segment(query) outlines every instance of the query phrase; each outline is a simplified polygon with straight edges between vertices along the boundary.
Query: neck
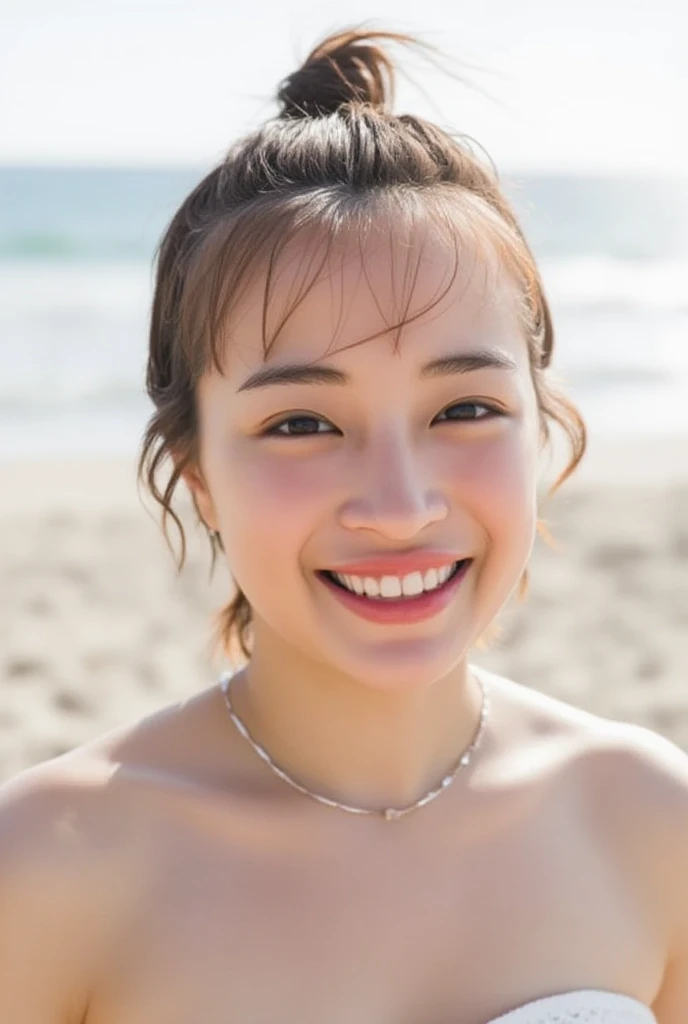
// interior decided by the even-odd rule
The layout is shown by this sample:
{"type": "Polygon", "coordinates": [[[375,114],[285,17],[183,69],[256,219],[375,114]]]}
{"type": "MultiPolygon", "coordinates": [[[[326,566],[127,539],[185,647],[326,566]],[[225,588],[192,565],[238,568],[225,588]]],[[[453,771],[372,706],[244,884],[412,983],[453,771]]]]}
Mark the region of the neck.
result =
{"type": "MultiPolygon", "coordinates": [[[[474,740],[482,709],[482,689],[465,659],[447,674],[431,683],[403,690],[382,690],[348,677],[331,673],[325,666],[256,643],[250,662],[230,683],[231,706],[254,740],[266,750],[273,762],[295,781],[313,793],[353,807],[373,811],[410,806],[441,785],[442,779],[453,771],[460,758],[474,740]]],[[[274,776],[276,791],[288,784],[274,776]]]]}

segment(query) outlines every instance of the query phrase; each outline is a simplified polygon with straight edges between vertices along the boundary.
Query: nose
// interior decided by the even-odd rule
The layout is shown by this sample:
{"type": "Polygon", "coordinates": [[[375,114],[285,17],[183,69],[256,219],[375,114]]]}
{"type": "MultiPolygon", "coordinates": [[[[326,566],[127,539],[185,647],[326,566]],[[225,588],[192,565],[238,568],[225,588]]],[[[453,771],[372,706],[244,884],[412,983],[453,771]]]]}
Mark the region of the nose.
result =
{"type": "Polygon", "coordinates": [[[371,530],[391,540],[400,541],[411,539],[432,523],[443,520],[448,515],[449,505],[441,490],[429,486],[427,465],[423,466],[419,454],[401,438],[388,438],[367,449],[365,460],[357,461],[353,474],[355,493],[347,499],[340,509],[340,522],[346,528],[352,530],[371,530]]]}

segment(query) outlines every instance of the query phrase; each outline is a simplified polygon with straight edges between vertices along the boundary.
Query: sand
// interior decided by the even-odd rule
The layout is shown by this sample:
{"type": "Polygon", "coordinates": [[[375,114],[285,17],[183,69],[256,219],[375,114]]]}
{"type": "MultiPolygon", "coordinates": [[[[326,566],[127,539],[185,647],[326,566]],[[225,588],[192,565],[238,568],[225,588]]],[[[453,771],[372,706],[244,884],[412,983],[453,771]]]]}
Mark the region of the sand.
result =
{"type": "MultiPolygon", "coordinates": [[[[179,577],[147,500],[137,495],[133,458],[7,461],[1,465],[0,532],[0,780],[210,684],[228,663],[210,657],[211,616],[231,594],[231,580],[222,561],[209,582],[209,550],[203,533],[194,527],[189,500],[178,503],[188,528],[189,558],[179,577]]],[[[473,653],[474,662],[597,714],[647,726],[688,750],[688,437],[592,439],[583,466],[542,512],[560,548],[553,551],[538,537],[531,562],[529,598],[521,605],[513,598],[501,614],[502,636],[488,651],[473,653]]]]}

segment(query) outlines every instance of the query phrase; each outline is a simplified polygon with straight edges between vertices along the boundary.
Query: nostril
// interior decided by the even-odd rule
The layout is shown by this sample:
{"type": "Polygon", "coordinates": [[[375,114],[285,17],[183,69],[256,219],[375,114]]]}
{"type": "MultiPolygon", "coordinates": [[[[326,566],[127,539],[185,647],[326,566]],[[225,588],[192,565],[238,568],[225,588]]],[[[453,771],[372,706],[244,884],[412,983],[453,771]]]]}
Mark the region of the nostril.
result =
{"type": "Polygon", "coordinates": [[[446,519],[449,513],[449,504],[441,495],[416,496],[395,494],[392,488],[384,488],[376,500],[371,497],[352,500],[342,507],[339,516],[342,525],[349,529],[369,529],[385,535],[391,540],[406,541],[414,537],[431,524],[446,519]]]}

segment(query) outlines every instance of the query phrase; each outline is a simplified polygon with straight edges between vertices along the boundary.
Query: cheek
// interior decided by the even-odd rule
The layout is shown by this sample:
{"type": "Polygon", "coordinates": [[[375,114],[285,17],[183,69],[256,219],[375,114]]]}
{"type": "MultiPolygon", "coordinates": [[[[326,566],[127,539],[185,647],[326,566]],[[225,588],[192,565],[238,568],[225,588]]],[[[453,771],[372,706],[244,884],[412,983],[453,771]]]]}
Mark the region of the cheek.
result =
{"type": "Polygon", "coordinates": [[[532,466],[522,447],[515,443],[494,445],[488,449],[476,463],[474,470],[474,480],[484,494],[493,496],[492,505],[498,513],[503,502],[515,503],[520,498],[522,503],[534,487],[532,466]]]}
{"type": "Polygon", "coordinates": [[[467,510],[488,534],[487,540],[502,547],[509,541],[519,547],[528,542],[535,528],[536,514],[536,475],[537,463],[519,431],[514,431],[494,438],[481,445],[467,446],[454,457],[451,472],[456,505],[467,510]]]}
{"type": "Polygon", "coordinates": [[[535,485],[536,459],[521,430],[512,430],[486,439],[481,443],[458,445],[453,452],[449,451],[450,473],[458,488],[479,496],[488,497],[492,494],[496,506],[500,504],[500,499],[510,496],[515,500],[520,496],[522,501],[533,492],[535,485]]]}
{"type": "Polygon", "coordinates": [[[313,458],[298,459],[282,455],[253,455],[244,459],[234,474],[237,489],[241,496],[241,504],[250,521],[256,516],[266,515],[270,519],[297,516],[307,518],[310,511],[317,510],[327,492],[323,485],[323,472],[318,460],[313,458]]]}
{"type": "Polygon", "coordinates": [[[480,533],[476,541],[482,547],[482,558],[476,578],[475,600],[477,612],[476,626],[480,632],[485,630],[514,592],[530,559],[536,537],[537,507],[536,476],[530,451],[515,431],[513,436],[496,439],[478,450],[464,452],[460,466],[455,467],[457,480],[455,498],[457,508],[464,510],[480,533]]]}
{"type": "Polygon", "coordinates": [[[239,577],[244,563],[254,572],[267,565],[273,573],[288,565],[293,566],[298,552],[318,524],[320,512],[327,498],[327,488],[323,486],[323,476],[313,459],[298,459],[254,452],[232,456],[231,467],[223,493],[220,517],[227,530],[226,550],[231,565],[239,577]]]}

